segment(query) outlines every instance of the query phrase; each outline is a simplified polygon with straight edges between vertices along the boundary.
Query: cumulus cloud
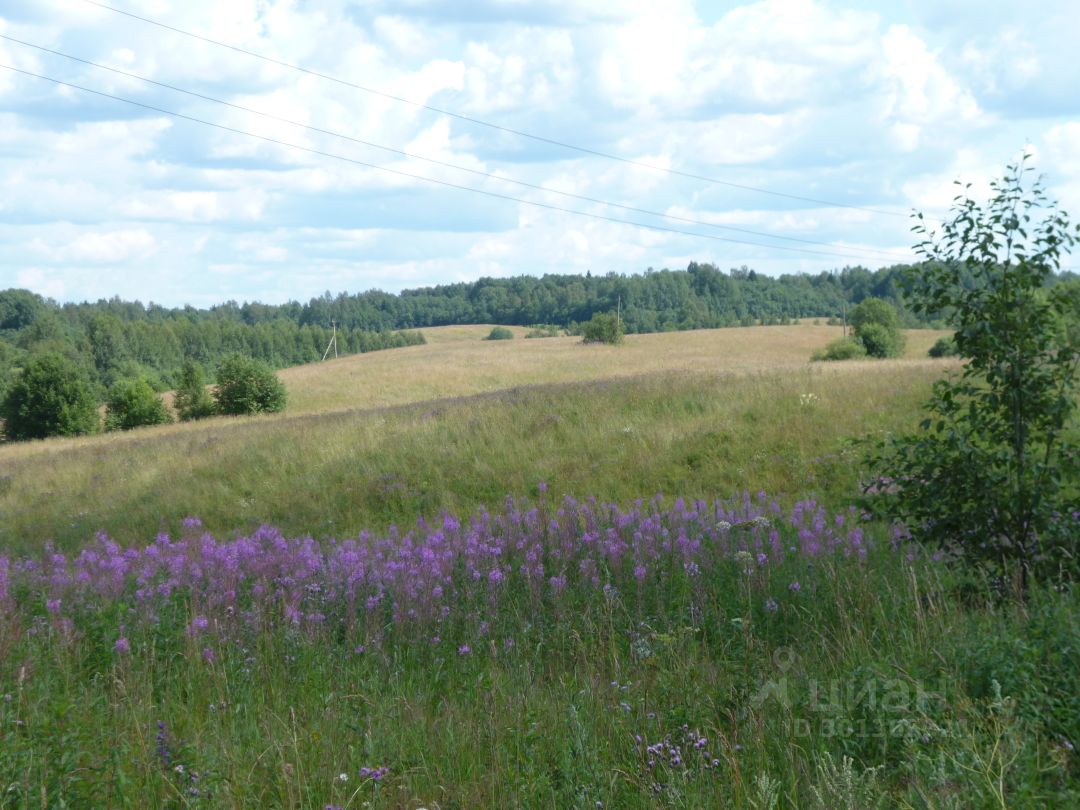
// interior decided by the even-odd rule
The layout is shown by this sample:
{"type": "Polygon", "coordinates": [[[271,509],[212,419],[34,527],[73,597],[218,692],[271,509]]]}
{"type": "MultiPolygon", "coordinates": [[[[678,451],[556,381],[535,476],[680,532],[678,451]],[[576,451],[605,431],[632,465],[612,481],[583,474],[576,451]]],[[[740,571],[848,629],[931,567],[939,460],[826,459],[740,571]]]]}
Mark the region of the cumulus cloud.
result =
{"type": "Polygon", "coordinates": [[[70,0],[40,0],[0,10],[2,33],[297,122],[496,176],[485,178],[197,99],[0,40],[0,62],[162,108],[349,159],[337,161],[0,70],[0,286],[19,284],[62,299],[119,295],[172,303],[211,303],[224,297],[275,300],[307,297],[327,289],[392,289],[488,275],[554,272],[633,272],[699,260],[775,273],[888,263],[910,243],[907,220],[859,209],[941,212],[950,204],[956,178],[984,183],[1030,138],[1053,190],[1065,201],[1080,200],[1080,111],[1067,0],[1049,0],[1038,17],[1017,9],[920,2],[905,5],[776,0],[719,5],[698,0],[534,3],[523,0],[364,0],[241,0],[237,2],[134,0],[125,8],[187,30],[344,80],[335,83],[70,0]],[[384,169],[575,211],[716,236],[722,231],[504,183],[499,177],[680,217],[836,244],[836,256],[806,254],[637,227],[455,190],[384,169]],[[605,160],[595,152],[614,153],[640,165],[605,160]],[[411,100],[408,105],[362,87],[411,100]]]}

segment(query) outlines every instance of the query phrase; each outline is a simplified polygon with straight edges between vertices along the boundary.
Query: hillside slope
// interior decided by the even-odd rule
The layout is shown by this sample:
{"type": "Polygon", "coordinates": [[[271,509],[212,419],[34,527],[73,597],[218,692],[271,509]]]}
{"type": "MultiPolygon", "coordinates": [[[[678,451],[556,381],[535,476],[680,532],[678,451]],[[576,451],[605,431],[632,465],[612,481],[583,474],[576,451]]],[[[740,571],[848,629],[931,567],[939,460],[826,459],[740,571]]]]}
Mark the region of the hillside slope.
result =
{"type": "MultiPolygon", "coordinates": [[[[809,365],[809,354],[838,330],[812,327],[767,327],[629,337],[623,347],[582,346],[576,337],[485,342],[486,328],[450,327],[444,335],[433,329],[430,345],[346,358],[280,372],[291,394],[285,414],[248,418],[226,418],[105,435],[0,446],[0,549],[31,549],[50,539],[65,548],[84,543],[98,529],[126,541],[144,540],[161,530],[175,531],[185,516],[198,515],[212,531],[226,533],[272,522],[291,532],[344,537],[366,527],[411,521],[444,508],[464,510],[498,502],[509,492],[527,492],[544,479],[560,491],[630,498],[660,490],[705,494],[764,488],[778,494],[851,493],[856,475],[844,456],[844,439],[873,429],[911,423],[928,386],[947,364],[927,359],[809,365]]],[[[937,335],[917,332],[909,339],[913,355],[937,335]]]]}

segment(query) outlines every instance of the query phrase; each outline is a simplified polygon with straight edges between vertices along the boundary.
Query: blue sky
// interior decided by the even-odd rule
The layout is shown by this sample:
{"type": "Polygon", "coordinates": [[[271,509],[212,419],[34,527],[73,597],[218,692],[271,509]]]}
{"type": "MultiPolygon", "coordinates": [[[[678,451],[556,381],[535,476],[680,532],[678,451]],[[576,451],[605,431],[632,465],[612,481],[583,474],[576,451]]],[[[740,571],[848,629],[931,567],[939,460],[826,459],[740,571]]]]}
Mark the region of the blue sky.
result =
{"type": "Polygon", "coordinates": [[[641,228],[462,191],[196,124],[0,69],[0,288],[19,285],[63,301],[110,297],[202,306],[229,299],[279,302],[334,291],[389,290],[494,276],[559,272],[629,273],[702,261],[771,273],[816,272],[852,264],[876,267],[911,258],[908,212],[945,213],[958,178],[981,189],[1026,147],[1064,208],[1080,213],[1080,72],[1074,44],[1080,13],[1074,2],[967,2],[853,3],[777,0],[755,3],[552,0],[351,0],[113,0],[119,8],[306,68],[475,119],[723,183],[708,182],[568,150],[283,68],[75,0],[6,0],[0,7],[0,34],[321,129],[495,176],[482,177],[215,104],[0,39],[0,63],[340,157],[542,204],[704,234],[713,238],[641,228]],[[708,224],[699,224],[636,213],[505,182],[498,177],[708,224]]]}

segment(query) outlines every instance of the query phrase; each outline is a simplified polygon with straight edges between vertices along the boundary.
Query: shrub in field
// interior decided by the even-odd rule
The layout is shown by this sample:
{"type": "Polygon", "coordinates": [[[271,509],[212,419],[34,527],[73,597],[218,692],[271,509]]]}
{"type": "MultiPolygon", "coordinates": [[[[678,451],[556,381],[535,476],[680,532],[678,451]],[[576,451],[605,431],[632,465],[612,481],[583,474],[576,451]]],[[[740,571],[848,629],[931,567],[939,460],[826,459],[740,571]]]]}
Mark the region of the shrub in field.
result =
{"type": "Polygon", "coordinates": [[[928,351],[928,356],[935,358],[952,357],[958,355],[958,350],[954,338],[952,336],[939,338],[928,351]]]}
{"type": "Polygon", "coordinates": [[[937,382],[919,433],[890,437],[878,444],[871,460],[878,479],[889,479],[879,506],[886,514],[905,523],[918,539],[952,548],[966,558],[998,569],[1019,567],[1021,593],[1025,592],[1028,571],[1034,567],[1050,573],[1064,567],[1079,570],[1076,523],[1068,518],[1080,502],[1080,450],[1075,441],[1080,345],[1071,331],[1061,328],[1066,305],[1061,297],[1045,294],[1044,285],[1080,233],[1044,194],[1038,181],[1026,186],[1027,168],[1022,160],[992,185],[994,196],[984,208],[964,193],[956,198],[951,219],[937,232],[927,229],[920,214],[915,230],[925,238],[916,248],[929,261],[910,278],[912,304],[917,313],[953,312],[957,353],[966,360],[959,377],[937,382]],[[964,274],[976,280],[974,285],[962,283],[964,274]]]}
{"type": "Polygon", "coordinates": [[[904,337],[899,327],[899,319],[895,309],[887,302],[878,298],[866,298],[851,311],[850,320],[855,336],[864,346],[869,356],[882,358],[899,356],[904,350],[904,337]]]}
{"type": "Polygon", "coordinates": [[[500,340],[509,340],[514,338],[513,332],[509,329],[504,327],[497,326],[492,328],[485,340],[493,341],[500,340]]]}
{"type": "Polygon", "coordinates": [[[206,388],[206,381],[201,367],[189,359],[183,366],[175,396],[174,405],[181,421],[187,421],[205,418],[214,415],[216,411],[214,402],[206,388]]]}
{"type": "Polygon", "coordinates": [[[866,347],[859,340],[849,337],[844,337],[831,342],[822,350],[814,352],[811,360],[818,361],[838,361],[863,358],[867,355],[866,347]]]}
{"type": "Polygon", "coordinates": [[[165,424],[172,420],[162,401],[144,378],[117,381],[112,387],[108,395],[105,423],[106,430],[110,431],[131,429],[136,427],[165,424]]]}
{"type": "Polygon", "coordinates": [[[10,386],[0,406],[0,414],[3,418],[5,434],[10,439],[24,439],[43,438],[55,435],[77,435],[95,432],[99,426],[97,407],[90,385],[83,371],[72,360],[58,353],[47,353],[30,360],[10,386]]]}
{"type": "Polygon", "coordinates": [[[902,333],[897,329],[891,329],[879,323],[870,323],[864,325],[858,333],[856,338],[865,348],[867,356],[881,358],[897,357],[903,353],[904,339],[902,333]]]}
{"type": "Polygon", "coordinates": [[[558,337],[561,331],[559,327],[555,325],[538,325],[533,327],[526,333],[525,337],[529,339],[552,337],[558,337]]]}
{"type": "Polygon", "coordinates": [[[610,344],[616,344],[622,341],[623,335],[621,324],[615,316],[607,313],[595,313],[589,321],[581,325],[581,334],[585,343],[594,343],[598,342],[610,344]]]}
{"type": "Polygon", "coordinates": [[[235,415],[282,411],[286,404],[286,390],[272,369],[264,363],[240,354],[235,354],[226,358],[219,367],[217,375],[217,386],[214,396],[218,411],[223,414],[235,415]]]}

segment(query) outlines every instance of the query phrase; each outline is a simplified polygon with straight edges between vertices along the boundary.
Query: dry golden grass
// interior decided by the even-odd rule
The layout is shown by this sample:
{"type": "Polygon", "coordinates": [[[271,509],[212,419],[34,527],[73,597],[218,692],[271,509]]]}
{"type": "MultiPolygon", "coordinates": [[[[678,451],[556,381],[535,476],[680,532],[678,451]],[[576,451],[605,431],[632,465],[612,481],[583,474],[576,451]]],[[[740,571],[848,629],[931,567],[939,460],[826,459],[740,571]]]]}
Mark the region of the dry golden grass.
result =
{"type": "MultiPolygon", "coordinates": [[[[526,329],[513,326],[514,341],[484,341],[491,325],[445,327],[423,330],[429,345],[355,356],[283,370],[279,375],[290,391],[289,412],[294,413],[396,405],[450,396],[462,396],[527,385],[607,379],[664,371],[741,372],[800,368],[806,366],[812,353],[841,335],[841,328],[809,325],[735,328],[627,336],[622,346],[584,345],[578,337],[522,339],[526,329]]],[[[908,358],[925,358],[928,349],[943,332],[920,330],[908,334],[908,358]]]]}
{"type": "Polygon", "coordinates": [[[912,420],[931,380],[954,363],[925,359],[925,350],[939,333],[921,332],[909,335],[910,360],[809,363],[810,353],[837,336],[839,329],[813,326],[768,327],[632,336],[621,346],[584,346],[577,337],[483,342],[488,326],[431,329],[431,344],[344,358],[280,372],[289,390],[289,407],[282,415],[227,417],[97,436],[0,445],[0,549],[34,547],[50,537],[69,547],[102,528],[127,541],[142,539],[190,514],[200,514],[217,532],[249,528],[266,519],[295,532],[342,534],[447,508],[466,510],[549,480],[571,492],[630,498],[657,490],[728,494],[745,486],[780,493],[849,492],[855,475],[849,460],[835,456],[844,438],[912,420]],[[812,409],[799,406],[805,392],[819,397],[812,409]]]}
{"type": "MultiPolygon", "coordinates": [[[[791,373],[810,366],[810,355],[841,335],[841,327],[802,325],[793,326],[747,327],[627,336],[622,346],[584,345],[578,337],[522,339],[528,329],[514,326],[515,340],[485,341],[492,325],[447,326],[422,330],[429,344],[344,357],[282,370],[278,375],[288,389],[288,409],[282,414],[254,417],[228,417],[142,429],[133,432],[6,444],[0,443],[0,463],[109,443],[119,448],[143,444],[156,436],[226,431],[254,423],[263,425],[276,420],[291,420],[308,414],[389,407],[433,400],[475,395],[524,386],[623,378],[657,373],[752,374],[769,371],[791,373]]],[[[914,362],[943,368],[952,361],[928,361],[926,351],[946,331],[912,330],[907,332],[907,349],[904,361],[871,360],[812,364],[824,373],[859,374],[872,369],[884,374],[898,362],[905,366],[914,362]]]]}

